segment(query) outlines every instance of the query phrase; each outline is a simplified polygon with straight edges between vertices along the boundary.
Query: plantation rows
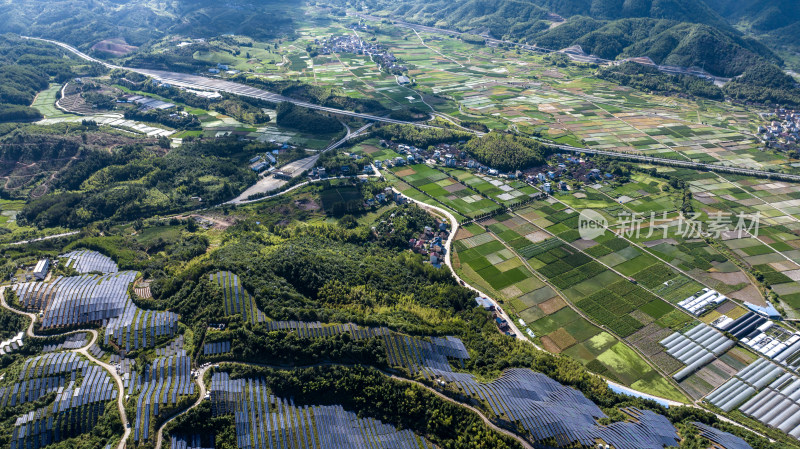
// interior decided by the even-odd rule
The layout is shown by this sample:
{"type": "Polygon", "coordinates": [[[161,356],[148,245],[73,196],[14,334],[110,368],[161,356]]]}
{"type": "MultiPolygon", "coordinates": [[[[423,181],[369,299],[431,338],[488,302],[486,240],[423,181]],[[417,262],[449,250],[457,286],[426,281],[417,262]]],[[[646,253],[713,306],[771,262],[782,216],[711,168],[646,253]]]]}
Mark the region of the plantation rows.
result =
{"type": "Polygon", "coordinates": [[[576,304],[580,309],[595,321],[606,326],[618,335],[624,338],[642,328],[645,325],[628,314],[654,299],[641,293],[648,293],[633,291],[624,297],[608,290],[598,292],[580,301],[576,304]]]}
{"type": "Polygon", "coordinates": [[[563,245],[563,242],[556,238],[548,238],[546,240],[528,245],[517,249],[519,254],[526,259],[530,259],[563,245]]]}
{"type": "Polygon", "coordinates": [[[307,449],[386,448],[416,449],[434,447],[408,430],[398,431],[393,427],[370,418],[362,419],[338,406],[296,406],[293,400],[276,397],[270,393],[264,381],[259,379],[230,379],[228,372],[213,373],[210,395],[214,417],[233,413],[235,420],[237,446],[241,449],[307,449]]]}

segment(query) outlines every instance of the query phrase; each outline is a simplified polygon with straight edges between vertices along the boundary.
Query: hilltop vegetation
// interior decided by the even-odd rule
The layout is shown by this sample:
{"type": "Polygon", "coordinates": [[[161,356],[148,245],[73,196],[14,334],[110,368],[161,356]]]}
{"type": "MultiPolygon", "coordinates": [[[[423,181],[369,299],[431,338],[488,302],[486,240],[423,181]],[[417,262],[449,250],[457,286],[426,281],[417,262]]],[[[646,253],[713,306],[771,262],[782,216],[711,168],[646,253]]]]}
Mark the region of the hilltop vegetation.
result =
{"type": "Polygon", "coordinates": [[[120,38],[131,45],[140,46],[154,39],[170,34],[184,34],[194,37],[207,37],[225,33],[244,34],[255,37],[268,38],[291,34],[293,30],[293,19],[283,12],[283,8],[291,8],[295,6],[294,2],[282,2],[264,1],[248,5],[246,9],[232,7],[227,4],[206,0],[198,1],[152,2],[144,0],[134,0],[122,2],[110,0],[97,0],[90,2],[71,0],[62,0],[51,2],[31,0],[0,3],[0,14],[4,19],[0,25],[0,33],[13,33],[55,39],[73,44],[85,51],[101,40],[120,38]]]}
{"type": "Polygon", "coordinates": [[[737,76],[752,64],[781,63],[779,59],[764,45],[739,33],[702,0],[647,0],[629,1],[599,0],[590,2],[538,0],[524,2],[512,0],[475,0],[464,3],[437,2],[433,5],[427,2],[398,5],[381,1],[366,2],[372,12],[389,17],[401,17],[412,22],[469,32],[487,32],[493,37],[532,44],[556,50],[579,44],[585,52],[609,59],[648,56],[658,64],[701,67],[718,76],[737,76]],[[565,23],[551,29],[548,13],[555,13],[567,18],[565,23]]]}
{"type": "Polygon", "coordinates": [[[41,118],[41,113],[30,107],[39,91],[47,89],[51,81],[62,82],[80,75],[101,73],[102,69],[97,66],[73,59],[58,47],[34,41],[8,36],[0,36],[0,122],[13,121],[29,121],[41,118]]]}
{"type": "Polygon", "coordinates": [[[73,165],[51,186],[54,192],[27,203],[19,217],[26,222],[41,227],[80,227],[99,220],[130,220],[143,217],[180,211],[198,205],[198,199],[213,204],[229,199],[255,181],[255,176],[243,161],[260,149],[233,139],[219,139],[208,142],[200,141],[187,144],[161,157],[140,144],[121,147],[110,152],[95,152],[89,157],[73,165]]]}
{"type": "Polygon", "coordinates": [[[544,164],[545,147],[532,139],[506,134],[493,132],[482,137],[471,139],[465,146],[466,151],[477,160],[483,164],[504,171],[512,172],[544,164]]]}

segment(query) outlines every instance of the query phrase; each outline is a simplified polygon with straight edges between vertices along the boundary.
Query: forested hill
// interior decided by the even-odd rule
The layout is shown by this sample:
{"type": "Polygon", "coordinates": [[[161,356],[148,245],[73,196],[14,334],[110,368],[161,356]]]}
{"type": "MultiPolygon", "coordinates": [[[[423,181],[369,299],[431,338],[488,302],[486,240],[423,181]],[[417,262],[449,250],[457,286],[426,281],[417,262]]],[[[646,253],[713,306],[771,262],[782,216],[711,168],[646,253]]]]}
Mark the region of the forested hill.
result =
{"type": "Polygon", "coordinates": [[[720,27],[728,27],[726,20],[709,7],[703,0],[470,0],[457,2],[438,0],[431,1],[391,2],[384,0],[366,0],[366,4],[371,9],[378,9],[393,6],[407,18],[421,23],[447,25],[462,27],[486,27],[503,26],[503,21],[516,31],[524,31],[522,25],[538,20],[547,19],[549,13],[554,13],[566,18],[577,16],[589,16],[597,19],[612,20],[627,18],[651,18],[675,20],[684,22],[708,24],[720,27]]]}
{"type": "MultiPolygon", "coordinates": [[[[702,0],[470,0],[463,2],[436,1],[432,2],[413,1],[400,3],[383,0],[367,0],[371,12],[390,17],[403,17],[406,21],[480,34],[488,32],[493,37],[528,43],[551,49],[561,49],[578,44],[587,52],[607,59],[646,56],[661,64],[703,68],[715,75],[727,77],[737,76],[754,64],[783,63],[767,46],[735,30],[729,22],[702,0]],[[557,26],[552,26],[557,17],[552,14],[558,14],[567,21],[557,26]]],[[[733,0],[708,0],[716,2],[727,2],[733,0]]]]}
{"type": "Polygon", "coordinates": [[[800,5],[794,0],[705,0],[709,6],[713,7],[716,11],[730,22],[744,25],[758,32],[769,32],[794,26],[796,28],[800,20],[800,5]]]}
{"type": "Polygon", "coordinates": [[[272,38],[293,33],[293,20],[282,10],[297,6],[298,1],[260,0],[249,5],[245,8],[211,0],[180,0],[165,2],[153,2],[145,0],[55,0],[51,1],[31,0],[0,0],[0,33],[14,33],[54,39],[75,45],[84,50],[103,40],[112,39],[122,39],[128,44],[139,46],[170,33],[185,34],[194,37],[207,37],[227,33],[247,35],[256,38],[272,38]]]}
{"type": "Polygon", "coordinates": [[[779,59],[763,44],[734,32],[727,31],[708,25],[657,19],[624,19],[613,21],[598,20],[586,17],[574,17],[564,24],[537,36],[535,42],[541,47],[559,49],[574,45],[580,45],[586,53],[592,54],[608,59],[647,56],[659,64],[689,67],[694,66],[701,67],[715,75],[729,77],[739,75],[753,64],[780,63],[779,59]]]}

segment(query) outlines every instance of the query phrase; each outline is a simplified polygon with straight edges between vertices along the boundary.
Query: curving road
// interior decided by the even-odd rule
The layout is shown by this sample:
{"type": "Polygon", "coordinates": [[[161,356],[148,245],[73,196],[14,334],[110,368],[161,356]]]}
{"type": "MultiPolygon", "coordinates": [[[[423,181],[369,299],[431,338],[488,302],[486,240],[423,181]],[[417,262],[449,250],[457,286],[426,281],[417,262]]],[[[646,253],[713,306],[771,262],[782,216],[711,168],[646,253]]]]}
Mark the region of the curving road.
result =
{"type": "Polygon", "coordinates": [[[239,83],[204,76],[156,70],[132,68],[115,65],[89,56],[71,45],[53,40],[22,36],[22,38],[50,43],[73,53],[84,60],[102,65],[109,69],[119,69],[141,74],[171,85],[186,88],[229,93],[246,97],[259,99],[275,103],[288,102],[299,106],[324,112],[353,117],[365,120],[395,124],[412,125],[424,128],[440,128],[435,126],[418,123],[392,119],[387,117],[361,113],[319,105],[276,94],[265,90],[252,87],[239,83]]]}
{"type": "MultiPolygon", "coordinates": [[[[411,384],[427,390],[438,397],[453,404],[466,408],[475,413],[479,416],[485,425],[495,431],[514,439],[518,442],[526,449],[534,449],[532,445],[522,437],[509,430],[500,427],[496,425],[478,409],[470,405],[458,401],[429,386],[414,380],[408,379],[377,369],[384,375],[394,380],[411,384]]],[[[200,395],[197,401],[186,409],[176,414],[160,426],[157,432],[157,439],[155,449],[161,449],[163,442],[163,432],[167,424],[201,404],[204,399],[206,392],[206,388],[203,379],[204,375],[211,368],[211,364],[203,367],[198,373],[196,381],[200,389],[200,395]]],[[[233,360],[215,362],[215,365],[226,363],[245,366],[262,367],[285,370],[288,369],[303,369],[324,366],[353,366],[353,365],[323,362],[305,366],[285,366],[264,364],[250,363],[233,360]]]]}
{"type": "MultiPolygon", "coordinates": [[[[386,117],[360,113],[323,106],[279,95],[268,91],[221,79],[202,76],[155,70],[121,67],[92,57],[67,44],[52,40],[22,36],[23,38],[51,43],[75,54],[82,59],[102,65],[110,69],[122,69],[152,77],[166,83],[185,88],[225,92],[275,102],[288,102],[304,107],[330,113],[354,117],[370,121],[416,126],[422,128],[441,128],[439,127],[422,123],[397,120],[386,117]]],[[[703,170],[712,170],[736,174],[800,182],[800,175],[781,173],[731,166],[678,160],[611,151],[582,148],[545,141],[544,143],[564,151],[598,155],[654,164],[680,167],[703,170]]],[[[483,135],[483,133],[470,130],[474,135],[483,135]]],[[[423,30],[427,27],[417,27],[423,30]]]]}
{"type": "MultiPolygon", "coordinates": [[[[131,431],[124,406],[124,400],[125,392],[122,378],[116,373],[116,368],[97,359],[87,351],[97,341],[98,335],[97,331],[93,329],[83,329],[66,332],[59,335],[68,335],[78,333],[90,333],[92,337],[88,344],[81,348],[70,350],[84,356],[107,371],[111,377],[115,380],[119,392],[117,398],[117,403],[124,432],[117,449],[124,449],[126,446],[126,442],[130,435],[131,431]]],[[[5,298],[5,290],[8,286],[0,287],[0,305],[10,311],[17,314],[25,316],[32,319],[26,332],[27,336],[34,338],[43,338],[35,334],[34,329],[35,323],[38,318],[36,314],[24,312],[16,309],[8,305],[5,298]]]]}
{"type": "Polygon", "coordinates": [[[161,449],[163,442],[163,431],[170,422],[200,405],[205,398],[207,392],[204,380],[204,376],[205,374],[211,366],[210,365],[202,368],[197,372],[197,377],[195,380],[199,389],[199,397],[191,406],[184,410],[177,413],[162,424],[158,429],[155,449],[161,449]]]}

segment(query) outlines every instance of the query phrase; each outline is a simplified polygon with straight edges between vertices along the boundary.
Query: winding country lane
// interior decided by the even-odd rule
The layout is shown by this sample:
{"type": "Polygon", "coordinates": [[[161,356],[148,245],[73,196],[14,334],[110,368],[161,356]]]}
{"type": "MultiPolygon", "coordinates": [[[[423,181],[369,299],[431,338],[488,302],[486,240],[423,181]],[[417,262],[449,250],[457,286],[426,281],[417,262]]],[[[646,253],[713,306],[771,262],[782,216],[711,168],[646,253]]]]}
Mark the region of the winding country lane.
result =
{"type": "MultiPolygon", "coordinates": [[[[117,373],[114,367],[99,360],[90,354],[87,350],[97,341],[98,335],[97,331],[93,329],[81,329],[67,332],[56,336],[64,336],[77,333],[90,333],[92,337],[88,344],[78,349],[70,350],[84,356],[94,363],[106,370],[111,377],[115,380],[119,392],[117,396],[117,403],[121,421],[125,430],[117,448],[122,449],[126,448],[126,442],[131,432],[124,405],[124,391],[123,380],[117,373]]],[[[37,315],[32,313],[23,312],[12,307],[6,302],[5,295],[6,286],[0,287],[0,305],[10,311],[14,313],[28,317],[31,321],[26,332],[27,336],[31,338],[44,338],[44,336],[35,335],[34,328],[37,319],[37,315]]]]}

